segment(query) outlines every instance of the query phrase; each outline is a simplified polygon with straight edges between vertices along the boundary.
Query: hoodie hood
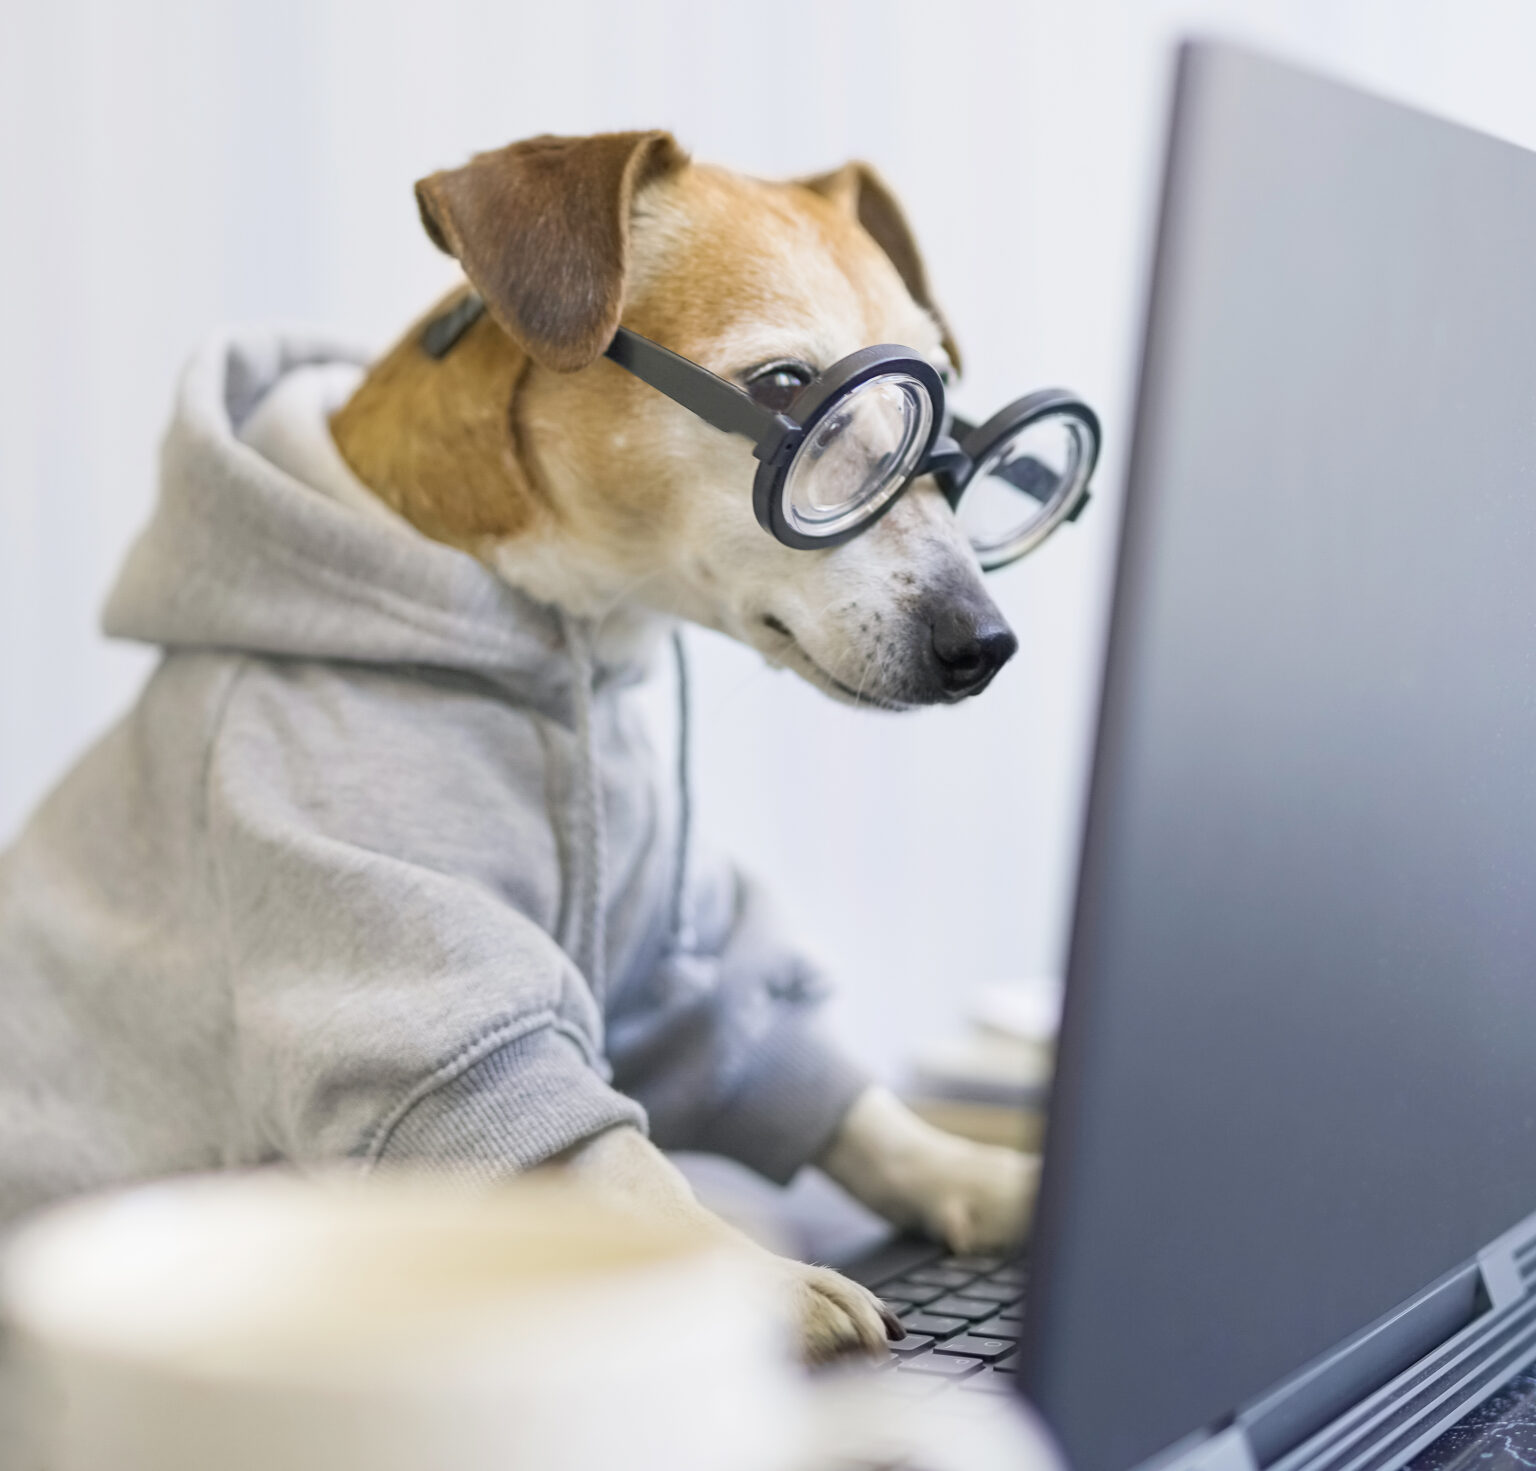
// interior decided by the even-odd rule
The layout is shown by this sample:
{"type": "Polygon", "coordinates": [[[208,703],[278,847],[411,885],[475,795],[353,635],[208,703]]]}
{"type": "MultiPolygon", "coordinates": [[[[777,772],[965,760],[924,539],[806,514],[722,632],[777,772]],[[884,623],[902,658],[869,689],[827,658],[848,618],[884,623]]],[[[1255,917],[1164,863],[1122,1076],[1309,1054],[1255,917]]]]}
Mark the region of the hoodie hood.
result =
{"type": "Polygon", "coordinates": [[[159,495],[154,514],[132,549],[103,614],[107,635],[178,649],[206,649],[379,664],[433,666],[490,676],[542,704],[563,694],[571,679],[561,620],[553,610],[515,591],[473,557],[423,536],[387,511],[372,515],[300,480],[240,438],[254,414],[284,379],[309,369],[340,365],[361,371],[368,355],[316,337],[254,333],[219,337],[197,353],[183,376],[162,450],[159,495]]]}

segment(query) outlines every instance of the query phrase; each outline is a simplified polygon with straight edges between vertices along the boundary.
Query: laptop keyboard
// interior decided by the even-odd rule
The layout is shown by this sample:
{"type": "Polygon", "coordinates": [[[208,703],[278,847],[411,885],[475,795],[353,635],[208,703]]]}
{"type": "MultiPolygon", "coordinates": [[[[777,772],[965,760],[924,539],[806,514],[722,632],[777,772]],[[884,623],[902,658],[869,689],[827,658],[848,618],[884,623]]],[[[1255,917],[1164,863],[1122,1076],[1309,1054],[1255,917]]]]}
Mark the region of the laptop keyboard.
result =
{"type": "Polygon", "coordinates": [[[933,1243],[903,1241],[844,1271],[877,1293],[902,1322],[908,1336],[890,1345],[892,1356],[885,1368],[892,1388],[915,1396],[936,1394],[953,1385],[975,1392],[1012,1393],[1017,1359],[1025,1269],[1020,1261],[980,1255],[951,1255],[933,1243]]]}

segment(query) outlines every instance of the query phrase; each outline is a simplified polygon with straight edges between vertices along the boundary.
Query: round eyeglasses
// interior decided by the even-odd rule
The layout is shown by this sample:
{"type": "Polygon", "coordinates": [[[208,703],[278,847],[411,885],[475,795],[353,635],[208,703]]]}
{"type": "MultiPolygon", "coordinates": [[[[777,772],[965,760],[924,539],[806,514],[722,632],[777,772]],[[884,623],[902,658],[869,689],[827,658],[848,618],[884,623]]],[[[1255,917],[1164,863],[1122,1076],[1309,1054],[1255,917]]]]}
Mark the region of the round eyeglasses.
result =
{"type": "Polygon", "coordinates": [[[978,426],[947,413],[945,386],[937,368],[905,347],[885,344],[858,349],[811,379],[778,411],[765,406],[736,384],[622,326],[605,354],[622,367],[717,428],[751,439],[759,465],[753,487],[754,510],[761,525],[785,545],[803,549],[835,547],[862,533],[891,508],[915,478],[932,473],[960,521],[984,569],[993,570],[1024,556],[1085,507],[1100,445],[1100,422],[1091,408],[1067,390],[1046,389],[1016,400],[978,426]]]}
{"type": "MultiPolygon", "coordinates": [[[[986,571],[1007,565],[1031,551],[1085,507],[1100,445],[1100,421],[1089,406],[1065,389],[1045,389],[1019,398],[977,426],[947,412],[944,381],[932,363],[900,345],[862,347],[806,381],[783,385],[788,395],[782,408],[767,407],[738,385],[622,326],[606,350],[608,358],[719,430],[747,437],[759,462],[753,485],[753,508],[762,527],[790,548],[835,548],[866,530],[893,506],[917,477],[933,474],[986,571]]],[[[485,309],[473,292],[425,328],[422,345],[434,358],[444,356],[485,309]]]]}

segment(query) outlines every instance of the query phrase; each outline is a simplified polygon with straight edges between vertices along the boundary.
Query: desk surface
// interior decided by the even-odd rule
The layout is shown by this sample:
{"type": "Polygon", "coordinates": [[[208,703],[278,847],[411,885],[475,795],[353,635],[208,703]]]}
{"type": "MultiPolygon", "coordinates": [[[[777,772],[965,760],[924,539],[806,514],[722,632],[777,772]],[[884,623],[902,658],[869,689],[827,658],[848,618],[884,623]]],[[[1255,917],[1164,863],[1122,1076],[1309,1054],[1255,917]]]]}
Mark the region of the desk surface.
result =
{"type": "Polygon", "coordinates": [[[1536,1368],[1522,1373],[1459,1424],[1448,1431],[1410,1463],[1409,1471],[1509,1471],[1527,1471],[1536,1466],[1536,1368]]]}

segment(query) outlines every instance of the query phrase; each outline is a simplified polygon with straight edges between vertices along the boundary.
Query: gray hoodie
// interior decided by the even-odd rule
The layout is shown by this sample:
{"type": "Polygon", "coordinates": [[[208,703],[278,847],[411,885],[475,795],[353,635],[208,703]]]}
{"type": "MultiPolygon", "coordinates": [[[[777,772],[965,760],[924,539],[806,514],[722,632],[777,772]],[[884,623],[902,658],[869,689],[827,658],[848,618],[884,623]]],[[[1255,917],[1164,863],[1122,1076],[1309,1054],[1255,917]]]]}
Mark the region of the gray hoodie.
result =
{"type": "Polygon", "coordinates": [[[329,441],[321,405],[262,414],[295,383],[357,375],[360,358],[320,342],[250,335],[210,346],[189,367],[164,447],[159,505],[129,558],[104,615],[107,633],[160,646],[165,655],[134,707],[65,777],[0,861],[0,1219],[79,1188],[177,1171],[268,1162],[428,1163],[493,1175],[527,1168],[613,1124],[647,1125],[659,1144],[724,1152],[781,1181],[821,1148],[865,1079],[820,1036],[812,1018],[822,987],[808,964],[780,942],[760,893],[728,868],[688,858],[674,779],[661,780],[635,702],[645,665],[595,662],[590,629],[513,591],[474,559],[416,534],[357,487],[329,441]]]}

